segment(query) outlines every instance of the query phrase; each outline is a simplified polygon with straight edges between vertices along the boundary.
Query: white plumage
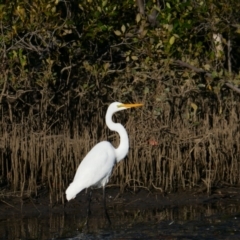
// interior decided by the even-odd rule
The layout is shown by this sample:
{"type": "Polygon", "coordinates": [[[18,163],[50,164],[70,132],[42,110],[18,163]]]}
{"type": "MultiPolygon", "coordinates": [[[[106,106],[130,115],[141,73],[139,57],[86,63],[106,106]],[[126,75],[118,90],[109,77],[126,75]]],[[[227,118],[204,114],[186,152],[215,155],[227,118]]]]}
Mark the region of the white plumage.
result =
{"type": "MultiPolygon", "coordinates": [[[[119,123],[115,123],[111,120],[114,113],[129,108],[142,106],[142,104],[125,104],[118,102],[113,102],[108,108],[105,119],[106,123],[110,130],[118,132],[120,136],[120,143],[119,147],[115,149],[110,142],[103,141],[94,146],[91,150],[85,157],[80,164],[78,168],[72,183],[69,186],[66,191],[66,197],[68,201],[75,198],[77,194],[83,190],[83,189],[92,187],[96,188],[103,187],[103,192],[112,172],[113,167],[115,163],[120,161],[127,155],[129,148],[129,141],[127,133],[124,127],[119,123]]],[[[105,202],[105,191],[104,193],[104,204],[105,202]]]]}

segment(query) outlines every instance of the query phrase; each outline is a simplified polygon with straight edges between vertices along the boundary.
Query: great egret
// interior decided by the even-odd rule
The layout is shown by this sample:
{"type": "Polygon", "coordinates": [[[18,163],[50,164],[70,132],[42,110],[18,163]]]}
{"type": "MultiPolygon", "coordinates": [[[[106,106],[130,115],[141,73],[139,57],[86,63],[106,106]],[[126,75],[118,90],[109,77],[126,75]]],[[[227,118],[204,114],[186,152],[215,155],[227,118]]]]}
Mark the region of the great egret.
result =
{"type": "MultiPolygon", "coordinates": [[[[106,216],[110,224],[111,222],[107,212],[106,206],[105,191],[105,187],[108,182],[110,176],[113,168],[114,164],[122,160],[127,154],[129,150],[129,140],[128,135],[124,127],[119,123],[113,123],[112,118],[113,114],[119,111],[135,107],[139,107],[144,104],[124,104],[119,102],[115,102],[109,105],[105,118],[106,124],[110,130],[118,132],[120,136],[120,145],[115,149],[109,141],[103,141],[94,146],[91,150],[85,157],[80,164],[77,170],[73,182],[69,186],[66,191],[66,199],[69,201],[75,198],[78,193],[87,188],[103,188],[103,202],[106,216]]],[[[90,190],[89,198],[88,215],[90,212],[91,192],[90,190]]]]}

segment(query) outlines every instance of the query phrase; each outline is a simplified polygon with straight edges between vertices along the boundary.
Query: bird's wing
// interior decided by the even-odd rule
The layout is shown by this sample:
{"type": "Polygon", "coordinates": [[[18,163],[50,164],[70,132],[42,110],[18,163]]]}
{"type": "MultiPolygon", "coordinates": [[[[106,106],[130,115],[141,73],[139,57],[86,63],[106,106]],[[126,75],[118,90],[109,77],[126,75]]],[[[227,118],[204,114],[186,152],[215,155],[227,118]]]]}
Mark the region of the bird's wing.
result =
{"type": "Polygon", "coordinates": [[[101,181],[102,182],[105,178],[107,183],[107,181],[109,176],[115,163],[115,150],[112,145],[108,142],[104,141],[105,142],[100,142],[99,144],[95,145],[82,161],[79,166],[75,175],[74,179],[74,183],[75,181],[82,186],[82,189],[94,186],[102,185],[101,181]]]}

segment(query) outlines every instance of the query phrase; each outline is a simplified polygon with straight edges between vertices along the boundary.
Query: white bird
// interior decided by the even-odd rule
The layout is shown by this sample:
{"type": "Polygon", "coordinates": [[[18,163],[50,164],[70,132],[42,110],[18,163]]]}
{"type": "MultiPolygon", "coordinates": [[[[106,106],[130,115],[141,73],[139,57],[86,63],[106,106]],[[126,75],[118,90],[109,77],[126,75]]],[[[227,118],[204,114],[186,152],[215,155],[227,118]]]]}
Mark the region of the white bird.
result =
{"type": "MultiPolygon", "coordinates": [[[[75,198],[78,193],[87,188],[103,188],[103,200],[105,212],[107,218],[110,224],[111,223],[110,219],[108,215],[106,207],[105,192],[105,187],[108,182],[113,169],[114,165],[122,160],[127,154],[129,150],[129,140],[128,135],[124,127],[119,123],[113,123],[112,118],[113,114],[119,111],[127,109],[134,107],[139,107],[144,104],[124,104],[119,102],[115,102],[109,105],[105,118],[106,124],[110,130],[118,132],[120,136],[120,144],[118,148],[114,148],[111,143],[107,141],[103,141],[94,146],[91,150],[85,157],[80,164],[78,168],[72,183],[69,186],[66,191],[66,199],[69,201],[75,198]]],[[[90,192],[89,199],[88,214],[90,213],[91,191],[90,192]]]]}

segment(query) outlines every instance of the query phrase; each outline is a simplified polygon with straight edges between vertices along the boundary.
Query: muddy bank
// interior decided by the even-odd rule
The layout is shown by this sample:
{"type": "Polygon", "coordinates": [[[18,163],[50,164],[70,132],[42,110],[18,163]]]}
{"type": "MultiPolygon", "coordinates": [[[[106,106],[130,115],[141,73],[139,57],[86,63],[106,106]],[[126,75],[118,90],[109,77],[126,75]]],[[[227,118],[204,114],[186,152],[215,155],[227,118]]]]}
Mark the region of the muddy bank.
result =
{"type": "MultiPolygon", "coordinates": [[[[107,205],[110,215],[114,214],[115,211],[120,209],[126,213],[135,210],[143,211],[147,210],[162,209],[172,207],[177,207],[195,205],[211,204],[218,203],[224,206],[225,203],[231,202],[237,205],[240,201],[240,188],[232,188],[220,188],[214,191],[209,195],[205,193],[197,192],[189,192],[189,191],[174,193],[167,193],[163,194],[159,192],[151,192],[141,189],[136,193],[129,191],[120,194],[118,188],[106,188],[107,205]]],[[[4,219],[19,216],[23,217],[45,215],[50,214],[48,213],[71,214],[85,216],[88,204],[88,194],[84,191],[78,195],[76,199],[67,202],[63,205],[60,204],[50,205],[48,196],[39,197],[38,199],[30,198],[21,199],[16,197],[0,197],[0,219],[4,219]]],[[[92,201],[91,205],[92,215],[97,216],[103,216],[102,189],[97,190],[93,190],[92,201]]]]}

